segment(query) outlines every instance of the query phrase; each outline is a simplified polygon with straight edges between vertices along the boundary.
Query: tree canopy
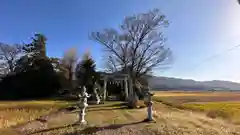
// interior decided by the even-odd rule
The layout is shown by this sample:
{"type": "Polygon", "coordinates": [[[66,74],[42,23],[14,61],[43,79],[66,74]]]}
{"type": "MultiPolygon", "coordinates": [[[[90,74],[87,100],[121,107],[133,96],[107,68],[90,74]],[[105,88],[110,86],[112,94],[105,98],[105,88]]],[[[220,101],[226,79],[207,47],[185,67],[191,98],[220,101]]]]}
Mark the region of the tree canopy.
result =
{"type": "Polygon", "coordinates": [[[143,13],[126,17],[121,25],[119,29],[115,29],[109,28],[99,32],[93,32],[91,38],[102,45],[103,45],[106,52],[107,57],[108,69],[113,72],[118,71],[123,71],[128,73],[134,78],[138,78],[149,73],[155,69],[163,67],[171,61],[171,50],[165,46],[166,37],[165,39],[163,32],[163,28],[168,26],[168,22],[165,16],[158,10],[153,10],[146,13],[143,13]]]}

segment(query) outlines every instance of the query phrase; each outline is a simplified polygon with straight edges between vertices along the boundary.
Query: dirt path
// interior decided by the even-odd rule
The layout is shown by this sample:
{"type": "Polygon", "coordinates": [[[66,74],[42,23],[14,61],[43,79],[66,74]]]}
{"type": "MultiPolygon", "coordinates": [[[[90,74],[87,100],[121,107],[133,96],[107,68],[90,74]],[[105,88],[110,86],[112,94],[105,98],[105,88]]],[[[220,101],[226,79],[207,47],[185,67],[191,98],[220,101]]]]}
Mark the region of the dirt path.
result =
{"type": "Polygon", "coordinates": [[[47,121],[33,121],[25,125],[17,126],[14,130],[23,135],[77,135],[85,134],[100,135],[127,135],[131,134],[138,135],[240,135],[240,126],[235,125],[231,124],[219,119],[211,119],[200,113],[193,113],[189,111],[175,109],[158,103],[154,106],[156,123],[140,123],[145,118],[146,114],[146,109],[132,110],[127,110],[115,109],[107,108],[101,109],[89,110],[87,119],[91,125],[84,126],[75,124],[78,120],[78,116],[77,112],[60,112],[57,114],[50,116],[47,121]]]}

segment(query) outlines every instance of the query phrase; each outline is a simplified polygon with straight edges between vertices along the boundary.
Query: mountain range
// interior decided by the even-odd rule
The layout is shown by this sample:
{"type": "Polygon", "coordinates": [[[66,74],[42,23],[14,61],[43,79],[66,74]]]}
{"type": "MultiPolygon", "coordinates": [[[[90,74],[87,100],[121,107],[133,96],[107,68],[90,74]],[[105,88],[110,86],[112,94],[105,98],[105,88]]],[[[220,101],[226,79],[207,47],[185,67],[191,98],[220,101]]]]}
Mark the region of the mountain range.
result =
{"type": "MultiPolygon", "coordinates": [[[[151,89],[156,90],[240,90],[240,83],[233,82],[229,81],[218,80],[206,81],[197,81],[189,79],[174,78],[168,77],[161,77],[149,75],[146,75],[144,78],[148,80],[148,83],[151,88],[151,89]]],[[[102,75],[117,75],[120,73],[116,72],[114,73],[98,72],[102,75]]]]}
{"type": "Polygon", "coordinates": [[[233,82],[229,81],[216,80],[210,81],[198,81],[187,79],[174,78],[164,77],[159,77],[153,76],[148,79],[148,82],[151,88],[155,90],[240,90],[240,83],[233,82]]]}

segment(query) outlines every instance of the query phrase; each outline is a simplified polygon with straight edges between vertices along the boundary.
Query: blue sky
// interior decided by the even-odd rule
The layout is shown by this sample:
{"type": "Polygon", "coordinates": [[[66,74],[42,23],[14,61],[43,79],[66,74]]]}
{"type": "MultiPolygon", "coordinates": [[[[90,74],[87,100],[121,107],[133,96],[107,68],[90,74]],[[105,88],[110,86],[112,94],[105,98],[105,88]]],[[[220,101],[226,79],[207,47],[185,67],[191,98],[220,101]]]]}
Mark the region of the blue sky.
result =
{"type": "Polygon", "coordinates": [[[240,5],[237,4],[237,0],[113,0],[69,0],[2,0],[0,2],[0,42],[13,43],[29,42],[32,35],[36,32],[42,33],[46,35],[48,39],[47,47],[49,56],[56,56],[61,57],[66,49],[73,47],[77,47],[81,56],[86,50],[90,50],[94,58],[97,62],[99,68],[101,68],[103,62],[101,46],[93,41],[89,40],[88,36],[91,32],[100,30],[105,28],[116,27],[120,24],[125,16],[147,11],[154,8],[159,8],[167,17],[170,22],[170,26],[164,31],[168,39],[166,45],[172,49],[174,58],[174,62],[171,68],[165,71],[156,71],[157,74],[163,76],[176,77],[200,80],[227,80],[240,82],[240,48],[231,51],[211,60],[203,62],[203,60],[240,44],[240,5]]]}

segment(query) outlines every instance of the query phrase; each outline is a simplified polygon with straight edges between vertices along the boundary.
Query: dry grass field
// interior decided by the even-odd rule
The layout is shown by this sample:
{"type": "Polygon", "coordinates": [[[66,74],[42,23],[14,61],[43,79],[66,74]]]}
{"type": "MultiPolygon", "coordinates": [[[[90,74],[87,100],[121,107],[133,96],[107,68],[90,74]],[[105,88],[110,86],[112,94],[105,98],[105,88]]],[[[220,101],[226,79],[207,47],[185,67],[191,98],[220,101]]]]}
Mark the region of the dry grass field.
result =
{"type": "Polygon", "coordinates": [[[218,117],[223,118],[228,121],[232,122],[235,124],[239,124],[240,122],[240,92],[209,92],[211,91],[203,92],[189,92],[177,91],[159,92],[155,92],[154,100],[163,102],[163,103],[180,108],[185,109],[189,109],[198,111],[202,111],[206,112],[206,115],[212,118],[214,118],[218,117]]]}
{"type": "MultiPolygon", "coordinates": [[[[207,97],[205,93],[200,93],[205,96],[200,96],[192,92],[195,96],[190,95],[189,93],[179,92],[165,92],[156,92],[154,100],[163,102],[164,103],[156,102],[154,104],[154,117],[157,123],[145,123],[141,122],[147,117],[146,108],[138,109],[128,109],[119,102],[108,102],[102,105],[90,105],[87,111],[86,119],[89,123],[85,126],[77,124],[78,119],[79,109],[67,112],[59,113],[55,115],[49,116],[48,120],[44,122],[33,120],[40,116],[45,115],[67,106],[72,106],[73,103],[62,101],[33,101],[11,102],[0,102],[0,119],[1,123],[0,128],[0,135],[20,135],[24,134],[33,135],[85,135],[89,134],[96,135],[126,135],[130,134],[137,135],[240,135],[240,126],[237,122],[233,123],[225,119],[217,118],[213,119],[213,115],[222,116],[228,119],[231,113],[229,112],[235,113],[239,107],[238,102],[234,101],[222,102],[218,101],[210,102],[211,101],[205,102],[200,98],[207,97]],[[180,100],[180,97],[191,97],[200,100],[192,102],[180,100]],[[196,111],[196,112],[187,110],[184,108],[191,109],[201,110],[205,112],[196,111]],[[173,105],[179,106],[179,105],[183,106],[181,110],[173,105]],[[226,117],[225,115],[225,111],[229,113],[226,117]],[[24,123],[26,124],[19,125],[19,123],[24,123]],[[169,102],[169,106],[165,104],[169,102]],[[32,122],[25,123],[25,122],[30,121],[32,122]],[[171,96],[165,96],[167,95],[173,95],[171,96]]],[[[214,93],[220,97],[225,94],[214,93]]],[[[207,93],[213,97],[212,93],[207,93]]],[[[232,96],[235,94],[227,93],[232,96]]],[[[237,112],[235,115],[238,116],[237,112]]]]}
{"type": "Polygon", "coordinates": [[[69,103],[68,102],[58,101],[7,101],[3,102],[0,102],[0,129],[3,128],[4,128],[21,123],[28,121],[33,120],[39,117],[40,116],[53,112],[62,107],[69,105],[69,103]]]}
{"type": "MultiPolygon", "coordinates": [[[[220,119],[211,119],[205,115],[201,113],[193,113],[189,111],[185,110],[181,110],[167,106],[163,104],[159,103],[154,103],[154,117],[157,123],[145,123],[141,122],[146,118],[146,108],[138,109],[127,109],[118,102],[110,102],[103,105],[91,105],[87,111],[86,119],[88,122],[88,124],[84,126],[75,123],[78,119],[78,112],[77,110],[67,113],[60,114],[51,118],[46,122],[42,123],[40,122],[34,121],[21,127],[16,128],[4,128],[0,131],[0,135],[17,135],[21,132],[15,132],[17,131],[21,131],[26,134],[30,135],[85,135],[89,134],[94,135],[130,135],[128,134],[137,135],[236,135],[240,134],[240,127],[224,121],[220,119]]],[[[35,115],[30,113],[29,115],[35,115]]]]}

